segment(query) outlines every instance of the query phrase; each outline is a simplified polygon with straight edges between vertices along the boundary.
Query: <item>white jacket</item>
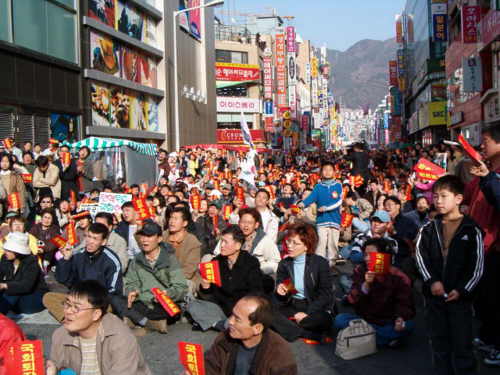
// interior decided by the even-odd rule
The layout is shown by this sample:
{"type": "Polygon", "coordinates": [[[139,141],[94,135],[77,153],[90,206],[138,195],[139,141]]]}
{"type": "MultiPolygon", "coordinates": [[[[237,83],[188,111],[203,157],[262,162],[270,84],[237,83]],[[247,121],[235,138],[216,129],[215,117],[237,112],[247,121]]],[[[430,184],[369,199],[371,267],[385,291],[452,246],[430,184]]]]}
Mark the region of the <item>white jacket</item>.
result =
{"type": "Polygon", "coordinates": [[[263,224],[262,227],[264,231],[273,241],[275,244],[277,241],[278,234],[279,228],[279,221],[278,217],[270,210],[268,208],[265,212],[260,212],[263,224]]]}
{"type": "MultiPolygon", "coordinates": [[[[266,233],[262,238],[257,245],[253,251],[252,255],[256,257],[259,261],[262,272],[267,275],[275,275],[281,258],[278,248],[275,242],[266,233]]],[[[215,249],[214,250],[214,255],[220,255],[221,241],[219,240],[215,249]]]]}

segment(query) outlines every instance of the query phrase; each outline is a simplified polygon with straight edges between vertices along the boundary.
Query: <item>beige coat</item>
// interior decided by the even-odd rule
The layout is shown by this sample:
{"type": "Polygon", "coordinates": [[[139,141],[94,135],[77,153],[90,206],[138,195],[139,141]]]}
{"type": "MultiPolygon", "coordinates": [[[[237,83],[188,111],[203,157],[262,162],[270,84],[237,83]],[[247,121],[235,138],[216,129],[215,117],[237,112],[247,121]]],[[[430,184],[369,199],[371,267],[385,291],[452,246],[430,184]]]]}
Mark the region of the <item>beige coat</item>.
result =
{"type": "Polygon", "coordinates": [[[61,196],[61,182],[59,176],[60,169],[54,164],[50,163],[48,168],[45,173],[41,172],[37,167],[33,174],[33,187],[38,188],[48,187],[50,188],[55,199],[59,199],[61,196]]]}
{"type": "Polygon", "coordinates": [[[15,172],[12,172],[8,175],[4,175],[0,177],[0,180],[3,187],[7,196],[10,194],[18,192],[20,196],[21,209],[23,209],[25,205],[26,194],[26,190],[24,182],[21,176],[15,172]]]}
{"type": "MultiPolygon", "coordinates": [[[[98,330],[96,351],[100,367],[101,374],[110,375],[151,375],[151,371],[145,361],[136,339],[130,330],[121,319],[110,313],[106,313],[102,319],[101,325],[98,330]]],[[[81,354],[80,341],[77,336],[71,334],[62,326],[57,329],[53,334],[52,338],[50,358],[55,364],[58,369],[64,367],[74,369],[76,373],[80,373],[81,367],[81,354]]]]}
{"type": "MultiPolygon", "coordinates": [[[[192,281],[196,288],[202,280],[198,272],[198,266],[201,260],[201,243],[194,235],[188,232],[183,240],[177,248],[175,248],[175,253],[176,257],[182,268],[185,278],[192,281]]],[[[174,244],[169,241],[169,232],[165,230],[163,238],[165,243],[169,244],[174,248],[174,244]]]]}

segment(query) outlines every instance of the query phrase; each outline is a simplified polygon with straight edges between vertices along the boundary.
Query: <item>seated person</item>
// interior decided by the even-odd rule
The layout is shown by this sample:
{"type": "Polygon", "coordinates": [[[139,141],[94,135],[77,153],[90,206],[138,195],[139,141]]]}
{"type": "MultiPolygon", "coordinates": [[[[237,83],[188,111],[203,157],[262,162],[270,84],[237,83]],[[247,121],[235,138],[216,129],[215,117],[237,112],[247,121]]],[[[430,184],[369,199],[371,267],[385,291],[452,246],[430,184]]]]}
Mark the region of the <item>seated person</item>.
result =
{"type": "MultiPolygon", "coordinates": [[[[6,215],[8,216],[7,220],[8,224],[8,231],[5,235],[5,237],[10,233],[15,232],[19,232],[26,233],[26,222],[25,218],[18,214],[14,212],[10,212],[6,215]]],[[[38,242],[37,238],[30,233],[27,233],[28,237],[28,244],[32,254],[37,255],[41,251],[38,247],[38,242]]],[[[3,243],[5,239],[3,237],[0,241],[0,259],[3,254],[3,243]]]]}
{"type": "Polygon", "coordinates": [[[58,226],[56,215],[53,209],[48,208],[42,210],[40,213],[41,219],[40,223],[34,224],[29,233],[36,237],[40,242],[40,247],[42,250],[42,255],[44,268],[48,268],[55,264],[55,254],[57,250],[56,246],[49,241],[56,236],[61,234],[59,224],[58,226]]]}
{"type": "Polygon", "coordinates": [[[113,308],[119,316],[129,318],[131,324],[138,326],[134,333],[139,336],[145,334],[143,327],[162,333],[167,333],[167,323],[173,324],[180,316],[170,317],[161,305],[157,303],[151,291],[152,288],[158,288],[166,293],[176,303],[182,302],[188,290],[187,281],[171,247],[162,241],[162,231],[160,226],[152,220],[146,220],[142,228],[136,233],[141,251],[131,262],[125,277],[125,289],[127,297],[119,296],[111,298],[113,308]]]}
{"type": "Polygon", "coordinates": [[[182,268],[184,275],[188,282],[190,292],[194,295],[198,288],[201,281],[201,278],[198,272],[198,265],[201,260],[201,243],[193,234],[188,232],[187,227],[190,221],[190,215],[189,210],[183,207],[175,207],[170,213],[168,221],[168,231],[165,231],[163,237],[166,243],[173,247],[176,257],[182,268]]]}
{"type": "Polygon", "coordinates": [[[74,370],[77,374],[104,374],[141,375],[152,375],[146,363],[136,340],[126,325],[115,315],[108,313],[109,297],[107,290],[102,284],[94,280],[88,280],[75,283],[63,301],[64,317],[64,323],[52,335],[50,358],[47,362],[46,375],[56,375],[57,371],[66,368],[74,370]]]}
{"type": "Polygon", "coordinates": [[[222,284],[220,287],[207,281],[202,279],[201,286],[199,294],[202,299],[216,303],[222,309],[226,316],[230,315],[237,301],[249,293],[255,293],[262,292],[263,287],[262,280],[262,274],[260,268],[259,261],[254,257],[245,251],[241,251],[242,247],[245,242],[245,236],[240,228],[234,224],[222,231],[220,254],[213,258],[213,261],[218,261],[219,265],[222,284]]]}
{"type": "Polygon", "coordinates": [[[373,211],[373,207],[368,200],[359,197],[357,192],[349,191],[346,196],[345,201],[348,207],[350,207],[352,213],[355,216],[352,223],[353,228],[357,231],[364,232],[368,231],[370,227],[369,218],[373,211]]]}
{"type": "MultiPolygon", "coordinates": [[[[0,314],[0,358],[5,358],[5,356],[10,347],[18,342],[26,340],[24,334],[20,327],[13,321],[4,315],[0,314]]],[[[0,360],[0,375],[8,375],[6,367],[4,361],[0,360]]]]}
{"type": "Polygon", "coordinates": [[[355,236],[350,245],[344,247],[341,251],[342,256],[346,259],[348,259],[355,264],[360,264],[364,262],[364,257],[362,249],[365,242],[372,238],[385,238],[390,245],[394,254],[398,253],[398,242],[389,236],[388,231],[391,221],[389,214],[385,211],[379,210],[374,213],[370,219],[370,231],[359,233],[355,236]]]}
{"type": "Polygon", "coordinates": [[[229,328],[218,336],[209,350],[205,353],[205,367],[207,375],[233,374],[281,374],[294,375],[298,373],[297,366],[292,350],[284,340],[270,329],[273,316],[271,303],[263,297],[250,295],[240,299],[234,307],[229,320],[229,328]]]}
{"type": "Polygon", "coordinates": [[[0,262],[0,312],[5,315],[10,310],[19,314],[30,314],[42,311],[44,308],[42,301],[43,295],[47,292],[47,288],[42,271],[38,263],[36,256],[32,255],[28,243],[28,234],[19,232],[13,232],[8,235],[4,245],[4,254],[0,262]]]}
{"type": "MultiPolygon", "coordinates": [[[[81,281],[90,280],[97,280],[107,289],[110,294],[121,296],[123,291],[123,282],[120,262],[118,256],[111,250],[105,246],[106,240],[109,234],[106,226],[100,223],[92,223],[89,228],[85,240],[85,248],[80,250],[74,255],[71,247],[68,246],[60,250],[63,256],[57,263],[56,268],[56,280],[70,289],[75,284],[81,281]]],[[[48,292],[44,297],[43,302],[45,306],[49,311],[58,321],[62,321],[64,314],[62,303],[66,298],[66,294],[62,293],[48,292]]]]}
{"type": "Polygon", "coordinates": [[[277,275],[277,286],[275,296],[278,303],[278,314],[273,324],[273,328],[289,341],[302,337],[309,339],[321,339],[324,332],[329,331],[332,325],[332,314],[334,301],[332,276],[330,272],[328,261],[324,257],[314,254],[318,241],[318,236],[312,224],[299,223],[289,228],[287,242],[290,255],[279,263],[277,275]]]}
{"type": "Polygon", "coordinates": [[[384,238],[368,239],[363,246],[365,263],[357,266],[354,271],[352,288],[347,298],[354,307],[356,314],[342,313],[335,318],[335,327],[339,329],[346,328],[351,320],[362,318],[372,325],[376,332],[377,345],[382,346],[386,345],[396,346],[401,338],[411,333],[415,325],[413,321],[415,314],[415,308],[412,293],[411,281],[402,271],[392,265],[387,274],[376,274],[368,270],[369,254],[375,252],[391,255],[391,265],[393,255],[390,245],[384,238]]]}
{"type": "Polygon", "coordinates": [[[125,240],[117,233],[113,231],[113,225],[114,219],[113,215],[107,212],[99,212],[95,217],[95,223],[101,223],[107,227],[109,232],[108,237],[106,241],[106,246],[109,248],[119,257],[122,268],[122,274],[126,274],[125,273],[128,267],[129,261],[129,255],[127,251],[127,244],[125,240]]]}
{"type": "MultiPolygon", "coordinates": [[[[239,211],[239,226],[245,236],[245,241],[242,247],[243,250],[256,257],[259,261],[262,272],[266,275],[275,275],[279,263],[281,259],[279,251],[277,246],[270,236],[265,233],[262,228],[262,222],[260,212],[255,208],[244,208],[239,211]]],[[[220,253],[221,242],[220,240],[214,251],[215,256],[220,253]]]]}

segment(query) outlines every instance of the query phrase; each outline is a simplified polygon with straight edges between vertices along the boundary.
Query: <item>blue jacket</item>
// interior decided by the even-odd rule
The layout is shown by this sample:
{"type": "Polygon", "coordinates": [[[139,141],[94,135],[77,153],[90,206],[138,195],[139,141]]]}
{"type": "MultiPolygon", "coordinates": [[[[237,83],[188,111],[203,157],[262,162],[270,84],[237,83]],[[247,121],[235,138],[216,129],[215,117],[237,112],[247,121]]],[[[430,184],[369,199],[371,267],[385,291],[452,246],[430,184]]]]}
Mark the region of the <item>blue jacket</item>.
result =
{"type": "Polygon", "coordinates": [[[323,181],[315,185],[313,190],[309,196],[303,201],[304,206],[307,207],[313,203],[316,203],[318,208],[317,221],[317,227],[333,227],[339,229],[341,220],[340,208],[342,203],[342,186],[340,183],[333,180],[326,180],[328,181],[323,181]],[[318,212],[321,207],[326,208],[326,212],[318,212]]]}
{"type": "Polygon", "coordinates": [[[59,260],[56,267],[56,280],[61,283],[69,287],[80,281],[91,280],[96,280],[106,287],[109,293],[121,295],[123,292],[123,282],[120,262],[118,256],[111,250],[104,246],[95,254],[90,254],[84,249],[77,252],[68,260],[62,259],[59,260]]]}
{"type": "Polygon", "coordinates": [[[481,190],[489,203],[498,211],[500,211],[500,173],[496,173],[495,171],[491,171],[487,176],[481,177],[479,185],[481,190]]]}

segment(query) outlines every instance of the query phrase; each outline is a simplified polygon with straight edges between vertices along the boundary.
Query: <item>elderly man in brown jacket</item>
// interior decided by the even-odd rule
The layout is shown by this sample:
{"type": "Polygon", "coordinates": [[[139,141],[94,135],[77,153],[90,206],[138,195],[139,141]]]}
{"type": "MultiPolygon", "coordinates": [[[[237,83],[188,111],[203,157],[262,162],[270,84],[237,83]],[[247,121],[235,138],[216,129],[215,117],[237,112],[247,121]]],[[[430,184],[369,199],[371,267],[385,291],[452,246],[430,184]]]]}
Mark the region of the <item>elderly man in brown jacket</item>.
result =
{"type": "Polygon", "coordinates": [[[120,318],[114,315],[106,312],[109,304],[107,290],[95,280],[88,280],[76,284],[71,290],[64,302],[64,317],[63,326],[57,329],[52,336],[50,359],[47,363],[46,375],[54,375],[62,368],[71,368],[78,374],[83,373],[99,373],[105,375],[152,375],[146,363],[136,340],[131,331],[120,318]]]}
{"type": "Polygon", "coordinates": [[[205,355],[205,366],[207,375],[251,374],[260,375],[294,375],[298,373],[296,361],[288,343],[269,328],[273,319],[273,314],[270,302],[262,296],[246,296],[239,300],[233,309],[232,315],[229,319],[229,327],[227,331],[220,334],[205,355]]]}
{"type": "Polygon", "coordinates": [[[168,222],[168,230],[164,232],[164,242],[171,245],[175,250],[175,255],[183,270],[184,275],[188,282],[190,294],[195,294],[201,282],[201,278],[198,272],[198,265],[201,260],[201,244],[195,236],[187,231],[187,227],[189,222],[189,214],[184,207],[176,207],[171,213],[168,222]]]}

